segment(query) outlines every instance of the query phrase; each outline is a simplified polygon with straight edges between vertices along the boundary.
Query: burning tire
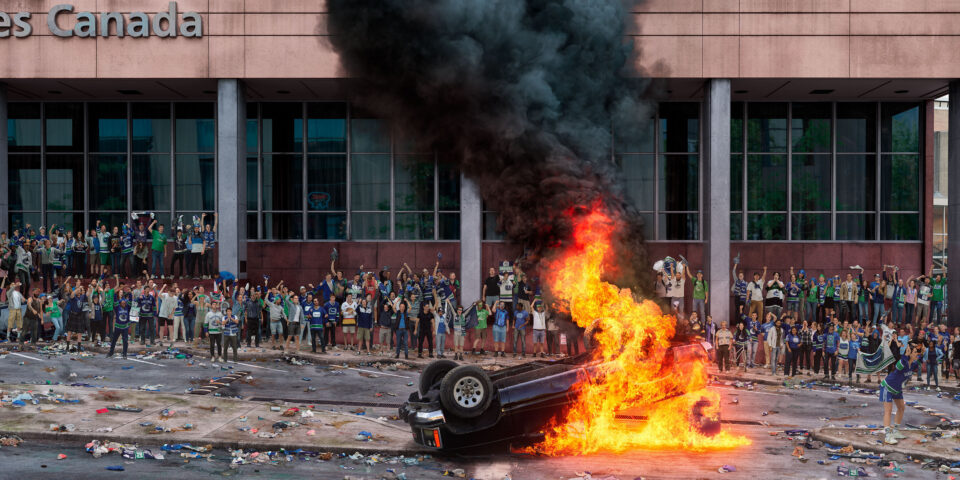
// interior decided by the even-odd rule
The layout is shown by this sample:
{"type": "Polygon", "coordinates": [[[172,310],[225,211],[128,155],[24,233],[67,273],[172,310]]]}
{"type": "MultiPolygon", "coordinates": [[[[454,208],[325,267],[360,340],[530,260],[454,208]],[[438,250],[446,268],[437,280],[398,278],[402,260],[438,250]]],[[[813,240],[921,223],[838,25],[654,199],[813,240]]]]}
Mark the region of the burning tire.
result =
{"type": "Polygon", "coordinates": [[[721,432],[721,424],[719,410],[719,406],[712,403],[709,399],[703,397],[692,406],[691,423],[694,429],[706,436],[713,436],[721,432]]]}
{"type": "Polygon", "coordinates": [[[425,396],[433,386],[441,382],[445,375],[452,370],[458,367],[458,363],[452,360],[441,359],[433,362],[428,365],[424,369],[420,376],[419,383],[419,393],[421,397],[425,396]]]}
{"type": "Polygon", "coordinates": [[[455,416],[466,419],[480,416],[489,406],[493,397],[493,385],[487,374],[478,367],[469,365],[455,367],[442,378],[440,390],[440,401],[445,410],[455,416]]]}

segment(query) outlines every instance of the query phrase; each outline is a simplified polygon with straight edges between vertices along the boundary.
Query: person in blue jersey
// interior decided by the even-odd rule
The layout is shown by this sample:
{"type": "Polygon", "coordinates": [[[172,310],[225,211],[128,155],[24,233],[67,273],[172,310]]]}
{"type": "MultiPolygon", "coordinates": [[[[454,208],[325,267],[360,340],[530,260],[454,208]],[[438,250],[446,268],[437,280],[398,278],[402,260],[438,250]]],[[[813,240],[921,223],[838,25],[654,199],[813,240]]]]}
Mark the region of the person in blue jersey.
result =
{"type": "Polygon", "coordinates": [[[790,328],[790,332],[786,335],[784,344],[786,349],[785,365],[784,370],[784,374],[792,378],[797,375],[797,367],[800,353],[801,339],[798,333],[798,329],[796,325],[792,325],[790,328]]]}
{"type": "Polygon", "coordinates": [[[905,346],[904,353],[894,365],[889,374],[880,382],[879,399],[883,405],[883,420],[885,437],[884,444],[897,444],[899,439],[906,438],[899,431],[899,427],[902,423],[905,406],[902,389],[904,384],[913,374],[919,370],[921,360],[926,352],[924,344],[920,342],[912,342],[905,346]],[[891,416],[894,404],[897,408],[894,423],[891,427],[891,416]]]}
{"type": "Polygon", "coordinates": [[[750,313],[749,319],[746,324],[746,328],[748,336],[746,355],[747,368],[755,368],[756,355],[759,344],[759,334],[761,329],[761,325],[756,311],[750,313]]]}
{"type": "Polygon", "coordinates": [[[747,301],[747,282],[745,281],[743,271],[737,272],[737,264],[735,263],[732,270],[733,280],[731,287],[731,291],[733,295],[736,311],[740,312],[742,306],[742,312],[746,314],[750,305],[747,301]]]}
{"type": "MultiPolygon", "coordinates": [[[[848,370],[848,381],[852,382],[855,369],[856,369],[857,358],[861,347],[861,341],[863,337],[862,333],[855,329],[850,331],[849,340],[849,349],[847,354],[848,370]]],[[[855,375],[857,383],[861,382],[859,373],[855,375]]]]}
{"type": "Polygon", "coordinates": [[[127,300],[126,298],[121,298],[120,303],[116,310],[116,316],[114,324],[114,328],[111,337],[111,346],[106,358],[112,358],[114,354],[115,349],[118,338],[122,338],[122,358],[126,360],[128,347],[129,337],[130,319],[129,314],[130,312],[127,300]]]}
{"type": "Polygon", "coordinates": [[[798,323],[801,318],[800,311],[800,304],[802,293],[802,285],[799,283],[795,274],[791,273],[790,276],[790,281],[785,285],[786,297],[786,311],[798,319],[798,323]]]}
{"type": "Polygon", "coordinates": [[[408,341],[412,332],[416,327],[416,322],[411,316],[407,310],[405,302],[401,302],[398,307],[395,321],[392,328],[396,341],[396,349],[395,358],[399,358],[401,348],[403,349],[405,359],[409,359],[409,348],[408,341]]]}
{"type": "Polygon", "coordinates": [[[320,339],[321,353],[326,353],[326,345],[323,331],[324,327],[324,322],[325,312],[323,306],[321,306],[319,298],[315,297],[312,304],[307,307],[307,320],[309,324],[310,334],[310,338],[313,353],[317,353],[317,346],[318,336],[320,339]]]}
{"type": "Polygon", "coordinates": [[[505,357],[505,343],[510,320],[509,312],[504,301],[499,301],[493,313],[493,338],[494,342],[495,356],[505,357]]]}
{"type": "Polygon", "coordinates": [[[330,296],[323,307],[325,311],[323,332],[325,336],[322,339],[325,346],[332,348],[336,347],[335,331],[336,327],[339,322],[340,310],[340,306],[337,302],[334,296],[330,296]]]}
{"type": "Polygon", "coordinates": [[[824,379],[833,379],[835,380],[838,368],[838,354],[840,337],[836,330],[834,323],[828,323],[823,338],[823,345],[825,365],[824,379]]]}
{"type": "Polygon", "coordinates": [[[938,375],[939,365],[945,355],[939,342],[939,336],[935,333],[929,333],[927,337],[928,339],[927,343],[928,347],[925,357],[927,373],[926,380],[926,385],[929,389],[932,380],[939,390],[939,377],[938,375]]]}

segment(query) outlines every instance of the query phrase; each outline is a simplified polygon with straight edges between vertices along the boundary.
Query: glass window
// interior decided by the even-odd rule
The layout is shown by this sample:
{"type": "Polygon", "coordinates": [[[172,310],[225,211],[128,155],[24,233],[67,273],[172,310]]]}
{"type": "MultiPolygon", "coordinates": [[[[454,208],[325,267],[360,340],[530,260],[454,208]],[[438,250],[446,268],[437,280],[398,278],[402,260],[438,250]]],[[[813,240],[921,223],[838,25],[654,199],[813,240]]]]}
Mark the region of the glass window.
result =
{"type": "Polygon", "coordinates": [[[946,236],[939,235],[935,235],[933,241],[933,257],[944,257],[946,254],[946,236]]]}
{"type": "Polygon", "coordinates": [[[881,210],[890,211],[918,211],[920,207],[920,173],[921,163],[918,155],[881,155],[881,210]]]}
{"type": "Polygon", "coordinates": [[[730,155],[731,182],[730,180],[731,188],[731,211],[743,211],[743,155],[737,154],[730,155]]]}
{"type": "Polygon", "coordinates": [[[831,218],[831,213],[794,213],[792,216],[792,240],[804,240],[808,241],[817,240],[830,240],[831,236],[831,230],[830,226],[831,218]]]}
{"type": "MultiPolygon", "coordinates": [[[[262,192],[263,210],[303,210],[303,172],[302,155],[275,155],[264,155],[262,163],[262,192]]],[[[269,225],[265,217],[265,228],[269,225]]]]}
{"type": "Polygon", "coordinates": [[[749,152],[785,152],[787,148],[787,119],[788,103],[770,103],[748,103],[747,144],[749,152]]]}
{"type": "Polygon", "coordinates": [[[438,213],[439,225],[438,240],[460,240],[460,213],[438,213]]]}
{"type": "Polygon", "coordinates": [[[661,210],[674,211],[695,211],[699,210],[698,196],[699,192],[699,163],[697,155],[660,155],[658,178],[659,184],[659,206],[661,210]]]}
{"type": "Polygon", "coordinates": [[[215,203],[216,195],[216,176],[214,155],[205,155],[187,154],[176,156],[176,204],[178,209],[206,211],[212,212],[216,207],[215,203]]]}
{"type": "Polygon", "coordinates": [[[8,160],[8,198],[10,210],[42,210],[41,187],[41,157],[37,155],[10,154],[8,160]]]}
{"type": "Polygon", "coordinates": [[[51,228],[55,227],[64,233],[72,233],[78,231],[85,231],[84,216],[82,212],[48,212],[46,219],[47,223],[51,228]]]}
{"type": "Polygon", "coordinates": [[[919,152],[919,120],[920,106],[915,103],[882,103],[881,108],[881,147],[883,152],[892,152],[896,153],[907,152],[919,152]]]}
{"type": "Polygon", "coordinates": [[[390,155],[353,155],[351,160],[351,206],[353,210],[390,211],[390,155]]]}
{"type": "Polygon", "coordinates": [[[397,213],[395,216],[395,239],[400,240],[434,240],[434,215],[431,211],[430,213],[397,213]]]}
{"type": "MultiPolygon", "coordinates": [[[[43,107],[44,111],[46,130],[46,152],[84,152],[84,136],[83,104],[79,103],[45,103],[43,107]]],[[[91,133],[98,131],[99,121],[90,126],[91,133]]],[[[96,151],[99,142],[93,141],[90,145],[91,151],[96,151]]],[[[125,137],[122,145],[118,146],[119,150],[112,151],[126,151],[125,137]]],[[[125,111],[117,117],[125,120],[126,116],[125,111]]],[[[125,125],[120,133],[125,136],[125,125]]],[[[125,104],[113,104],[114,106],[119,105],[125,109],[125,104]]],[[[103,104],[90,104],[91,108],[103,104]]],[[[108,120],[107,127],[111,125],[108,120]]]]}
{"type": "Polygon", "coordinates": [[[247,239],[253,240],[258,239],[258,213],[252,212],[254,213],[248,212],[247,217],[247,239]]]}
{"type": "Polygon", "coordinates": [[[261,117],[263,152],[302,152],[303,127],[303,107],[301,103],[276,103],[269,102],[261,104],[261,117]]]}
{"type": "Polygon", "coordinates": [[[354,110],[354,116],[351,120],[351,148],[354,153],[383,153],[390,152],[391,148],[391,142],[390,131],[386,121],[381,119],[367,118],[364,113],[354,110]]]}
{"type": "Polygon", "coordinates": [[[659,215],[660,223],[659,236],[659,240],[697,240],[699,236],[698,214],[694,213],[670,213],[659,215]]]}
{"type": "Polygon", "coordinates": [[[785,155],[748,155],[748,209],[752,211],[773,211],[786,210],[787,206],[786,196],[787,186],[787,164],[785,155]]]}
{"type": "Polygon", "coordinates": [[[247,103],[246,108],[246,135],[247,153],[254,153],[258,152],[259,138],[258,124],[259,104],[257,103],[247,103]]]}
{"type": "Polygon", "coordinates": [[[614,118],[613,127],[615,138],[614,144],[616,153],[654,153],[655,131],[656,122],[652,112],[650,116],[637,118],[614,118]]]}
{"type": "Polygon", "coordinates": [[[875,210],[876,200],[876,155],[836,155],[836,173],[838,181],[836,207],[838,211],[868,211],[875,210]]]}
{"type": "Polygon", "coordinates": [[[170,194],[170,155],[134,155],[132,166],[133,197],[131,206],[132,210],[143,210],[147,211],[160,210],[167,210],[171,209],[170,194]]]}
{"type": "Polygon", "coordinates": [[[263,213],[264,221],[264,239],[271,240],[298,240],[303,239],[302,217],[303,213],[263,213]]]}
{"type": "Polygon", "coordinates": [[[307,103],[307,152],[346,152],[346,103],[307,103]]]}
{"type": "Polygon", "coordinates": [[[919,214],[881,214],[881,240],[915,241],[920,239],[920,227],[919,214]]]}
{"type": "MultiPolygon", "coordinates": [[[[460,210],[460,169],[455,165],[443,163],[438,163],[438,184],[439,210],[456,211],[460,210]]],[[[459,224],[459,216],[456,224],[459,224]]]]}
{"type": "Polygon", "coordinates": [[[101,224],[107,226],[108,232],[112,232],[113,227],[119,227],[125,223],[129,223],[131,217],[125,212],[90,212],[89,219],[89,227],[94,228],[97,220],[100,220],[101,224]]]}
{"type": "MultiPolygon", "coordinates": [[[[47,199],[47,210],[84,210],[84,188],[83,155],[52,154],[47,156],[46,167],[47,199]]],[[[38,189],[36,193],[39,198],[40,191],[38,189]]]]}
{"type": "Polygon", "coordinates": [[[39,103],[9,103],[7,124],[8,132],[8,152],[39,152],[42,139],[42,127],[39,103]]]}
{"type": "Polygon", "coordinates": [[[948,232],[948,219],[946,215],[947,207],[935,205],[933,208],[933,231],[934,235],[946,235],[948,232]]]}
{"type": "Polygon", "coordinates": [[[837,103],[837,152],[876,152],[876,103],[864,103],[837,103]]]}
{"type": "Polygon", "coordinates": [[[91,155],[89,159],[90,207],[97,210],[127,210],[127,159],[125,155],[91,155]]]}
{"type": "MultiPolygon", "coordinates": [[[[89,103],[87,107],[87,114],[89,121],[86,129],[90,134],[90,152],[127,152],[127,103],[89,103]]],[[[80,152],[84,147],[80,145],[80,152]]]]}
{"type": "Polygon", "coordinates": [[[744,147],[743,136],[743,127],[744,121],[743,117],[744,113],[744,102],[731,102],[731,112],[730,129],[731,133],[730,146],[731,152],[743,152],[744,147]]]}
{"type": "Polygon", "coordinates": [[[353,240],[390,240],[390,217],[389,213],[358,213],[354,212],[351,216],[351,231],[353,240]]]}
{"type": "Polygon", "coordinates": [[[308,164],[308,177],[307,206],[308,210],[346,210],[346,155],[310,155],[307,160],[308,164]]]}
{"type": "Polygon", "coordinates": [[[875,240],[876,236],[876,215],[871,213],[856,213],[852,214],[844,213],[837,213],[836,218],[836,240],[875,240]]]}
{"type": "Polygon", "coordinates": [[[194,224],[201,225],[214,225],[215,219],[212,214],[214,212],[188,211],[179,210],[175,213],[172,225],[175,226],[181,224],[188,230],[192,229],[194,224]],[[206,217],[203,217],[203,213],[207,213],[206,217]]]}
{"type": "Polygon", "coordinates": [[[486,240],[503,240],[504,237],[498,226],[498,214],[495,212],[484,211],[483,214],[483,232],[484,230],[483,239],[486,240]]]}
{"type": "Polygon", "coordinates": [[[779,240],[786,240],[786,214],[778,213],[774,214],[748,214],[748,226],[747,239],[768,241],[779,240]]]}
{"type": "Polygon", "coordinates": [[[792,160],[792,210],[797,211],[829,211],[831,207],[830,195],[831,189],[831,172],[832,168],[830,155],[793,155],[792,160]]]}
{"type": "Polygon", "coordinates": [[[9,224],[11,233],[15,230],[21,230],[22,235],[26,233],[24,230],[28,224],[33,229],[37,229],[42,223],[42,217],[40,212],[15,212],[11,211],[9,214],[9,224]]]}
{"type": "Polygon", "coordinates": [[[186,153],[214,153],[216,132],[215,123],[215,109],[213,103],[192,102],[192,103],[175,103],[176,127],[176,151],[186,153]]]}
{"type": "Polygon", "coordinates": [[[246,175],[247,191],[246,200],[247,206],[247,210],[257,210],[259,202],[258,190],[259,186],[259,163],[256,157],[247,157],[247,171],[246,175]]]}
{"type": "Polygon", "coordinates": [[[339,240],[346,239],[346,213],[310,213],[307,217],[307,227],[308,239],[329,240],[339,240]]]}
{"type": "Polygon", "coordinates": [[[699,103],[662,103],[659,107],[661,152],[697,152],[699,140],[699,103]]]}
{"type": "Polygon", "coordinates": [[[397,155],[395,159],[394,170],[395,209],[399,211],[434,210],[435,174],[434,155],[397,155]]]}
{"type": "Polygon", "coordinates": [[[133,152],[170,152],[171,136],[170,103],[132,103],[132,144],[133,152]]]}
{"type": "Polygon", "coordinates": [[[830,103],[793,103],[792,108],[792,118],[791,123],[793,152],[822,153],[831,152],[831,140],[832,136],[831,127],[832,107],[830,103]]]}
{"type": "Polygon", "coordinates": [[[730,239],[734,241],[739,241],[743,240],[743,230],[742,225],[743,213],[732,213],[730,220],[730,239]]]}
{"type": "Polygon", "coordinates": [[[617,155],[617,160],[620,167],[625,189],[626,196],[637,209],[643,211],[655,211],[655,196],[656,192],[654,180],[655,157],[651,155],[617,155]]]}

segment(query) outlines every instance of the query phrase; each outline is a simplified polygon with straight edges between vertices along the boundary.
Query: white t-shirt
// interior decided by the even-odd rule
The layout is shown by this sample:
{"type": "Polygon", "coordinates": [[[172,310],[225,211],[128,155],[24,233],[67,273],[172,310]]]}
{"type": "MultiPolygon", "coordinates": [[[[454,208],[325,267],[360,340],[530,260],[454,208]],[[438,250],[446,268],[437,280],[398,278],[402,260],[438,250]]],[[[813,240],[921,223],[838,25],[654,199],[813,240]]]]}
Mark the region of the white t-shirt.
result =
{"type": "Polygon", "coordinates": [[[546,311],[541,312],[536,310],[532,311],[533,323],[533,330],[542,330],[546,329],[546,311]]]}
{"type": "Polygon", "coordinates": [[[673,298],[683,298],[685,289],[685,279],[681,277],[679,280],[675,278],[672,281],[672,286],[669,288],[668,295],[673,298]]]}
{"type": "Polygon", "coordinates": [[[344,302],[341,306],[341,311],[344,319],[356,319],[356,312],[358,305],[356,301],[349,302],[351,303],[344,302]]]}
{"type": "Polygon", "coordinates": [[[930,297],[931,299],[932,289],[929,285],[925,284],[921,284],[919,288],[918,292],[917,304],[925,305],[929,305],[930,297]]]}
{"type": "Polygon", "coordinates": [[[763,301],[762,283],[758,282],[750,281],[747,286],[747,290],[750,301],[763,301]]]}

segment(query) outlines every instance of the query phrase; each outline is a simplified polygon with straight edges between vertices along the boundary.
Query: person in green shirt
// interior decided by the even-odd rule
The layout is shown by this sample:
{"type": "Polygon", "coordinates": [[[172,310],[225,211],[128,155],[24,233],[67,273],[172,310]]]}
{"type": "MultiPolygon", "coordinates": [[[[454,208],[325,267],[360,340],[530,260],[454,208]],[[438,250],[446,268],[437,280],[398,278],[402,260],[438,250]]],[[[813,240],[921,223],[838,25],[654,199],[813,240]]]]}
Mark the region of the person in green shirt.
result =
{"type": "Polygon", "coordinates": [[[484,349],[487,336],[487,320],[490,314],[489,308],[482,300],[478,300],[475,304],[477,319],[477,324],[475,327],[475,336],[471,352],[473,355],[477,354],[478,344],[480,355],[485,355],[485,350],[484,349]]]}
{"type": "Polygon", "coordinates": [[[102,285],[99,289],[102,296],[102,310],[106,332],[112,334],[114,327],[115,315],[114,317],[116,297],[116,293],[120,288],[119,274],[115,274],[115,283],[114,287],[104,290],[102,285]]]}
{"type": "Polygon", "coordinates": [[[62,313],[63,301],[57,301],[52,295],[46,296],[42,306],[45,313],[50,316],[52,322],[55,328],[53,337],[51,342],[56,342],[62,334],[64,336],[64,323],[62,313]]]}
{"type": "Polygon", "coordinates": [[[705,306],[709,300],[709,286],[703,275],[702,270],[698,270],[696,274],[696,279],[690,272],[691,268],[685,268],[684,270],[689,278],[694,283],[693,298],[693,311],[698,312],[698,318],[705,319],[706,315],[705,306]]]}
{"type": "MultiPolygon", "coordinates": [[[[931,323],[940,323],[944,297],[944,289],[946,285],[946,278],[942,273],[938,273],[933,279],[930,284],[932,291],[931,302],[930,306],[931,318],[931,323]]],[[[932,264],[931,266],[930,272],[932,275],[932,264]]]]}
{"type": "Polygon", "coordinates": [[[164,228],[163,224],[157,225],[157,221],[155,218],[148,228],[152,236],[151,255],[151,272],[152,278],[157,278],[157,273],[159,269],[159,278],[164,279],[164,258],[165,246],[167,242],[167,238],[164,232],[164,228]]]}

